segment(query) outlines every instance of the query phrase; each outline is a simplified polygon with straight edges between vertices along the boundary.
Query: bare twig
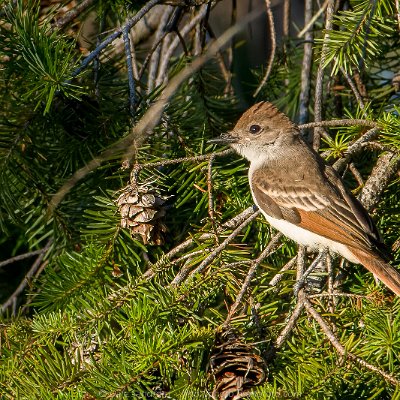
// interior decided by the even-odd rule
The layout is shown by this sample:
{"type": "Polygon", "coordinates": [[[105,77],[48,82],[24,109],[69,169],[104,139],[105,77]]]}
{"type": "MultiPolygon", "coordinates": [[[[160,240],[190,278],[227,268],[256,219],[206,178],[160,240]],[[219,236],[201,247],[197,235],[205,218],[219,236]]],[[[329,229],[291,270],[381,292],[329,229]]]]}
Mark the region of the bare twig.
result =
{"type": "MultiPolygon", "coordinates": [[[[308,19],[308,22],[305,22],[305,25],[303,29],[297,34],[297,38],[301,38],[303,35],[307,34],[312,27],[314,23],[320,16],[325,10],[328,4],[329,0],[326,0],[324,3],[313,16],[308,19]]],[[[307,36],[306,35],[305,40],[307,40],[307,36]]],[[[309,5],[306,5],[306,7],[308,6],[309,8],[309,5]]]]}
{"type": "MultiPolygon", "coordinates": [[[[363,150],[363,145],[376,138],[379,134],[380,129],[377,123],[376,126],[369,130],[353,143],[349,146],[346,152],[345,156],[336,161],[333,166],[337,171],[341,171],[348,163],[352,156],[353,156],[363,150]]],[[[370,122],[372,121],[367,121],[370,122]]]]}
{"type": "MultiPolygon", "coordinates": [[[[350,76],[344,69],[343,67],[340,67],[340,70],[346,79],[355,96],[359,106],[361,110],[365,110],[365,106],[362,98],[356,86],[350,76]]],[[[364,116],[366,116],[365,114],[364,112],[364,116]]]]}
{"type": "Polygon", "coordinates": [[[197,156],[189,157],[184,157],[175,159],[167,160],[156,162],[141,164],[137,164],[138,169],[147,168],[157,168],[162,167],[168,165],[176,164],[184,162],[191,162],[209,160],[216,157],[223,156],[233,153],[233,149],[228,149],[221,151],[197,156]]]}
{"type": "MultiPolygon", "coordinates": [[[[310,128],[325,126],[329,127],[340,126],[355,126],[355,125],[371,127],[376,128],[381,128],[380,124],[376,122],[368,120],[358,119],[339,119],[341,120],[318,121],[303,124],[299,125],[299,129],[310,128]]],[[[329,138],[329,135],[325,135],[329,138]]]]}
{"type": "Polygon", "coordinates": [[[253,279],[258,267],[265,258],[269,256],[280,247],[278,245],[283,234],[279,233],[273,236],[267,246],[262,252],[258,258],[252,261],[251,266],[246,277],[241,289],[235,300],[234,304],[230,308],[228,315],[224,323],[224,326],[228,326],[232,318],[240,304],[253,279]]]}
{"type": "Polygon", "coordinates": [[[292,0],[284,0],[283,11],[283,37],[286,41],[289,37],[290,33],[290,20],[291,12],[290,1],[292,0]]]}
{"type": "Polygon", "coordinates": [[[356,180],[360,187],[363,186],[364,182],[362,177],[360,173],[357,169],[353,162],[349,164],[349,169],[352,174],[356,180]]]}
{"type": "MultiPolygon", "coordinates": [[[[203,54],[194,60],[173,77],[161,94],[159,99],[150,107],[136,125],[132,128],[131,133],[112,145],[98,156],[94,158],[83,167],[76,171],[72,177],[63,185],[53,197],[49,205],[48,212],[51,214],[69,191],[81,180],[91,172],[100,166],[103,162],[117,157],[128,148],[124,158],[130,160],[135,151],[136,147],[141,145],[147,136],[158,123],[166,105],[184,81],[190,77],[208,61],[214,56],[216,52],[228,42],[232,37],[243,29],[248,23],[256,18],[261,14],[261,10],[257,9],[246,16],[240,22],[223,33],[217,40],[213,42],[203,54]]],[[[153,0],[155,5],[157,0],[153,0]]]]}
{"type": "Polygon", "coordinates": [[[396,10],[397,11],[396,13],[398,24],[399,30],[400,32],[400,9],[399,0],[395,0],[396,10]]]}
{"type": "MultiPolygon", "coordinates": [[[[329,0],[328,2],[326,16],[325,33],[323,45],[322,47],[320,61],[317,73],[315,89],[314,116],[315,122],[320,122],[322,119],[322,101],[323,89],[324,67],[327,48],[328,45],[329,33],[332,28],[332,22],[334,10],[334,0],[329,0]]],[[[313,147],[317,152],[319,149],[321,136],[325,136],[326,134],[322,128],[318,127],[314,131],[313,147]]]]}
{"type": "Polygon", "coordinates": [[[255,92],[253,97],[257,97],[260,91],[267,81],[272,69],[275,56],[276,48],[276,36],[274,20],[273,14],[271,8],[271,0],[265,0],[266,6],[266,13],[267,13],[269,29],[271,45],[271,50],[265,74],[261,82],[255,92]]]}
{"type": "Polygon", "coordinates": [[[363,299],[370,300],[370,298],[364,295],[360,295],[348,293],[335,292],[333,293],[324,293],[310,294],[306,297],[310,299],[315,298],[335,297],[343,297],[359,299],[363,299]]]}
{"type": "Polygon", "coordinates": [[[213,189],[212,170],[213,162],[215,158],[214,154],[209,160],[208,165],[207,178],[207,182],[208,204],[208,211],[212,226],[214,231],[216,235],[216,239],[218,242],[218,238],[216,228],[215,218],[214,211],[214,202],[213,189]]]}
{"type": "MultiPolygon", "coordinates": [[[[174,52],[181,42],[179,36],[177,35],[166,50],[162,58],[159,66],[158,71],[157,77],[155,82],[155,86],[158,86],[164,83],[166,83],[168,78],[167,73],[168,66],[171,58],[174,52]]],[[[203,5],[200,9],[198,13],[180,30],[181,37],[185,37],[190,31],[194,29],[197,24],[206,16],[207,10],[207,5],[203,5]]]]}
{"type": "MultiPolygon", "coordinates": [[[[311,78],[312,56],[312,42],[313,38],[312,25],[310,22],[312,15],[312,10],[313,0],[305,0],[305,16],[304,20],[305,26],[308,26],[305,37],[303,57],[301,73],[300,105],[299,106],[299,123],[302,124],[307,122],[309,113],[308,111],[310,98],[311,78]]],[[[305,136],[305,130],[302,131],[303,136],[305,136]]]]}
{"type": "MultiPolygon", "coordinates": [[[[318,264],[325,261],[327,254],[327,250],[326,248],[321,250],[317,256],[305,271],[304,270],[304,261],[301,262],[302,269],[301,273],[298,273],[298,275],[296,283],[294,287],[294,292],[296,296],[299,291],[304,285],[308,276],[315,268],[318,264]]],[[[299,249],[300,253],[301,249],[299,249]]],[[[298,270],[299,272],[299,267],[298,270]]]]}
{"type": "MultiPolygon", "coordinates": [[[[298,249],[297,260],[297,268],[296,281],[300,281],[302,278],[304,274],[305,266],[305,257],[306,255],[305,246],[299,245],[298,249]]],[[[299,290],[302,291],[302,289],[299,290]]]]}
{"type": "Polygon", "coordinates": [[[150,93],[154,89],[157,72],[159,67],[161,51],[161,43],[165,41],[166,36],[169,32],[166,28],[173,12],[173,7],[167,6],[164,11],[160,20],[159,25],[155,34],[153,46],[145,60],[143,64],[140,73],[141,77],[147,63],[150,59],[150,65],[148,74],[147,85],[147,92],[150,93]]]}
{"type": "Polygon", "coordinates": [[[292,313],[287,321],[285,326],[277,338],[275,342],[275,349],[277,349],[281,348],[284,343],[287,339],[294,328],[297,321],[301,314],[303,309],[304,309],[304,302],[302,301],[298,301],[292,313]]]}
{"type": "Polygon", "coordinates": [[[200,264],[197,268],[190,272],[190,268],[181,269],[181,270],[175,277],[171,283],[172,286],[177,286],[183,282],[187,278],[192,279],[195,275],[200,273],[220,254],[241,231],[244,228],[254,220],[260,213],[260,211],[256,211],[251,215],[234,230],[228,237],[207,256],[200,264]]]}
{"type": "Polygon", "coordinates": [[[77,4],[73,9],[66,13],[63,17],[59,19],[55,22],[54,26],[59,29],[62,28],[69,23],[79,16],[79,15],[92,5],[95,1],[96,0],[83,0],[83,1],[77,4]]]}
{"type": "MultiPolygon", "coordinates": [[[[171,250],[166,254],[158,261],[153,265],[143,275],[143,279],[150,279],[154,276],[156,271],[165,264],[170,262],[173,257],[186,249],[191,246],[197,241],[207,240],[208,239],[215,238],[215,235],[210,233],[203,233],[197,238],[191,238],[186,240],[171,250]]],[[[226,230],[234,228],[240,224],[256,211],[253,206],[248,208],[242,212],[231,219],[225,222],[222,226],[218,228],[217,232],[220,233],[226,230]]]]}
{"type": "Polygon", "coordinates": [[[361,358],[351,353],[341,344],[339,340],[335,335],[333,331],[322,317],[314,308],[308,299],[304,297],[304,306],[309,314],[315,319],[320,326],[322,330],[339,354],[343,357],[351,360],[355,362],[359,365],[379,374],[391,383],[395,385],[400,385],[400,381],[396,378],[390,374],[371,364],[370,364],[361,358]]]}
{"type": "Polygon", "coordinates": [[[389,152],[382,155],[378,160],[363,188],[359,199],[367,210],[371,210],[379,201],[385,189],[400,167],[400,155],[389,152]]]}
{"type": "MultiPolygon", "coordinates": [[[[232,75],[230,71],[230,67],[228,68],[225,64],[224,58],[220,51],[219,51],[216,56],[221,73],[226,83],[226,85],[224,89],[224,94],[229,94],[227,93],[233,94],[233,88],[231,82],[232,75]]],[[[227,54],[226,57],[228,61],[228,65],[231,66],[232,60],[231,52],[233,52],[233,42],[231,45],[226,51],[227,54]]],[[[207,25],[207,31],[209,34],[211,38],[215,39],[216,37],[210,25],[207,22],[206,27],[207,25]]]]}
{"type": "Polygon", "coordinates": [[[41,254],[47,250],[44,248],[42,249],[41,249],[29,252],[15,256],[6,260],[0,262],[0,268],[13,263],[16,262],[41,254]]]}
{"type": "Polygon", "coordinates": [[[137,101],[136,99],[135,84],[133,73],[132,56],[130,38],[129,31],[125,28],[123,31],[123,38],[125,46],[125,53],[127,66],[127,70],[129,89],[129,107],[131,116],[133,117],[137,101]]]}
{"type": "Polygon", "coordinates": [[[134,17],[130,18],[124,25],[111,34],[105,39],[85,58],[81,64],[76,70],[71,73],[72,77],[79,75],[104,49],[116,39],[121,36],[124,29],[129,31],[149,10],[162,1],[163,0],[150,0],[136,13],[134,17]]]}
{"type": "Polygon", "coordinates": [[[0,307],[0,312],[3,313],[11,306],[15,306],[18,297],[24,290],[29,283],[31,278],[35,275],[35,273],[41,265],[43,260],[52,243],[52,240],[49,240],[29,270],[24,277],[24,278],[15,290],[11,295],[0,307]]]}
{"type": "Polygon", "coordinates": [[[297,255],[290,260],[280,269],[279,273],[274,276],[269,283],[270,286],[276,286],[282,279],[284,275],[284,272],[292,268],[296,263],[297,259],[297,255]]]}

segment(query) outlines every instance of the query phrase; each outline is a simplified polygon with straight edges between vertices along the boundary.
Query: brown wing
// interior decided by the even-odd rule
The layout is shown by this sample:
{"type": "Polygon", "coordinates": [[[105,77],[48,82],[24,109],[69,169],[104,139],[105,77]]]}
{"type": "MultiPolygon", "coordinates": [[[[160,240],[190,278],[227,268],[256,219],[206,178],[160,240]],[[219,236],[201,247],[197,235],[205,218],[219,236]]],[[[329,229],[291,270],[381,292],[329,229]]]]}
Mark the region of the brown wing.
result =
{"type": "Polygon", "coordinates": [[[253,194],[258,205],[274,218],[283,219],[309,231],[352,247],[361,247],[368,249],[380,247],[379,233],[368,214],[362,206],[351,194],[347,192],[340,178],[332,168],[321,163],[317,158],[312,158],[308,164],[308,168],[282,168],[266,167],[261,170],[256,170],[252,176],[252,184],[253,194]],[[303,174],[299,171],[308,171],[303,174]]]}

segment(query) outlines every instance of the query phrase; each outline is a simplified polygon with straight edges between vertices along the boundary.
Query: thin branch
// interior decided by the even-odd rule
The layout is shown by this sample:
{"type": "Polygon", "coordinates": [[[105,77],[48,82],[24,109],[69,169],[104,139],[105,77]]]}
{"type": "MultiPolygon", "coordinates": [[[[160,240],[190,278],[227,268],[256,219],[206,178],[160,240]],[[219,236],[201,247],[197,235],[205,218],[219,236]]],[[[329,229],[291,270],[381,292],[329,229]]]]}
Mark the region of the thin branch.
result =
{"type": "MultiPolygon", "coordinates": [[[[321,53],[320,61],[317,73],[315,89],[314,116],[315,122],[320,122],[322,119],[322,102],[323,90],[324,68],[326,54],[328,47],[329,33],[332,29],[332,22],[334,11],[334,0],[329,0],[327,6],[326,19],[324,40],[322,48],[321,53]]],[[[320,142],[321,136],[326,136],[326,132],[322,128],[318,127],[314,131],[313,146],[314,150],[318,151],[320,146],[320,142]]]]}
{"type": "Polygon", "coordinates": [[[123,38],[124,42],[126,59],[129,89],[129,107],[131,116],[133,116],[135,111],[137,101],[136,96],[135,87],[135,83],[133,74],[132,55],[130,39],[129,31],[125,28],[123,31],[123,38]]]}
{"type": "MultiPolygon", "coordinates": [[[[320,16],[325,10],[328,4],[329,0],[326,0],[324,3],[313,16],[309,18],[308,22],[305,22],[305,25],[303,29],[297,34],[297,38],[300,38],[308,32],[309,32],[312,27],[314,23],[320,16]]],[[[307,40],[307,35],[305,38],[306,42],[307,40]]]]}
{"type": "MultiPolygon", "coordinates": [[[[312,15],[312,10],[313,0],[305,0],[305,26],[308,26],[305,39],[304,46],[301,74],[300,104],[299,107],[299,123],[302,124],[306,123],[308,121],[309,111],[308,112],[310,98],[311,82],[312,57],[313,51],[312,47],[313,39],[312,25],[310,22],[312,15]]],[[[305,136],[305,130],[302,131],[303,136],[305,136]]]]}
{"type": "Polygon", "coordinates": [[[353,176],[356,180],[360,187],[361,187],[365,184],[364,183],[363,179],[360,173],[357,169],[353,162],[349,164],[349,169],[353,176]]]}
{"type": "Polygon", "coordinates": [[[43,249],[41,249],[29,252],[15,256],[6,260],[0,262],[0,268],[13,263],[16,262],[41,254],[46,251],[44,247],[43,249]]]}
{"type": "Polygon", "coordinates": [[[265,258],[269,256],[280,247],[278,245],[283,234],[279,233],[272,237],[267,246],[262,252],[258,258],[252,261],[251,266],[246,277],[241,289],[235,300],[234,304],[230,308],[228,315],[223,325],[225,326],[229,325],[230,322],[237,309],[242,301],[244,296],[250,285],[252,280],[254,277],[258,267],[265,258]]]}
{"type": "Polygon", "coordinates": [[[56,28],[60,29],[72,21],[88,8],[96,1],[94,0],[83,0],[83,1],[77,4],[73,9],[68,12],[61,18],[56,21],[54,25],[56,28]]]}
{"type": "Polygon", "coordinates": [[[52,243],[52,240],[49,240],[29,270],[25,275],[24,278],[15,290],[11,295],[0,307],[0,312],[3,313],[11,306],[15,305],[18,297],[24,290],[29,283],[31,278],[35,275],[35,273],[41,265],[44,258],[52,243]]]}
{"type": "Polygon", "coordinates": [[[197,268],[190,272],[190,268],[182,268],[181,270],[175,277],[171,283],[171,286],[177,286],[183,282],[186,278],[191,279],[197,274],[201,273],[205,268],[209,266],[212,262],[230,243],[239,233],[259,215],[260,215],[260,211],[258,210],[251,215],[234,230],[228,237],[207,256],[200,264],[197,268]]]}
{"type": "MultiPolygon", "coordinates": [[[[302,124],[298,126],[300,129],[327,126],[327,127],[344,126],[364,126],[376,128],[381,128],[381,125],[378,123],[373,121],[360,119],[338,119],[340,120],[318,121],[302,124]]],[[[329,137],[329,135],[326,136],[329,137]]]]}
{"type": "Polygon", "coordinates": [[[314,308],[308,299],[304,297],[304,306],[309,314],[313,317],[320,326],[322,330],[331,343],[342,357],[349,359],[355,362],[359,365],[379,374],[391,383],[395,385],[400,385],[400,381],[392,375],[369,363],[354,354],[349,352],[340,342],[332,330],[326,322],[322,317],[314,308]]]}
{"type": "Polygon", "coordinates": [[[213,183],[212,176],[212,170],[213,162],[215,158],[215,154],[211,156],[208,163],[207,176],[207,182],[208,204],[208,213],[211,221],[212,227],[216,235],[216,239],[218,242],[218,238],[216,229],[216,225],[214,209],[213,183]]]}
{"type": "Polygon", "coordinates": [[[348,163],[351,157],[362,151],[365,144],[374,139],[379,135],[380,129],[378,125],[369,130],[358,139],[352,144],[348,148],[346,152],[345,156],[336,161],[333,165],[333,168],[337,170],[337,171],[341,171],[348,163]]]}
{"type": "Polygon", "coordinates": [[[389,152],[382,155],[378,160],[370,175],[363,188],[359,199],[363,205],[367,210],[371,210],[379,201],[385,189],[395,174],[399,171],[400,165],[400,155],[389,152]]]}
{"type": "Polygon", "coordinates": [[[170,33],[166,28],[173,12],[173,8],[169,6],[165,8],[165,9],[160,20],[159,25],[155,34],[153,47],[151,49],[143,64],[140,73],[141,77],[147,64],[150,59],[150,63],[147,82],[147,92],[150,93],[154,89],[157,72],[159,67],[161,51],[161,43],[165,44],[165,40],[166,36],[170,33]]]}
{"type": "Polygon", "coordinates": [[[265,0],[266,6],[266,11],[268,19],[269,30],[271,43],[271,50],[265,74],[261,82],[255,92],[253,97],[257,97],[260,91],[267,81],[272,69],[275,56],[276,48],[276,35],[275,28],[274,19],[271,7],[271,0],[265,0]]]}
{"type": "Polygon", "coordinates": [[[282,279],[284,275],[284,272],[290,269],[292,269],[296,263],[297,257],[297,255],[296,255],[283,266],[278,273],[274,276],[269,283],[270,286],[276,286],[282,279]]]}
{"type": "Polygon", "coordinates": [[[288,40],[290,33],[290,25],[291,7],[290,0],[284,0],[283,11],[283,32],[282,30],[284,40],[288,40]]]}
{"type": "Polygon", "coordinates": [[[336,293],[325,293],[309,294],[308,293],[307,298],[311,299],[313,298],[338,297],[343,298],[341,297],[348,298],[363,299],[370,300],[370,298],[369,297],[364,295],[360,295],[348,293],[334,292],[336,293]]]}
{"type": "Polygon", "coordinates": [[[162,2],[164,0],[151,0],[143,6],[140,10],[121,27],[111,34],[105,39],[84,59],[79,67],[72,72],[72,77],[75,77],[81,73],[104,49],[116,39],[121,36],[125,29],[129,31],[145,14],[157,4],[162,2]]]}
{"type": "MultiPolygon", "coordinates": [[[[361,110],[365,110],[365,106],[362,98],[355,84],[348,73],[347,73],[343,67],[340,67],[340,70],[346,79],[355,96],[359,106],[361,110]]],[[[366,116],[365,112],[364,115],[365,116],[366,116]]]]}
{"type": "Polygon", "coordinates": [[[235,151],[232,149],[227,149],[222,151],[210,153],[202,155],[190,157],[185,157],[174,159],[156,162],[141,164],[136,164],[140,169],[145,168],[157,168],[162,167],[168,165],[176,164],[184,162],[191,162],[209,160],[212,158],[223,156],[233,153],[235,151]]]}
{"type": "Polygon", "coordinates": [[[304,308],[304,303],[303,301],[299,301],[296,305],[292,313],[287,321],[285,326],[277,338],[275,342],[275,349],[277,349],[281,348],[284,343],[287,339],[294,328],[296,323],[302,312],[304,308]]]}
{"type": "MultiPolygon", "coordinates": [[[[167,71],[170,60],[181,41],[178,35],[177,35],[166,50],[159,65],[157,77],[155,83],[156,87],[166,83],[168,78],[167,71]]],[[[185,37],[190,31],[194,29],[197,24],[206,16],[207,12],[207,5],[203,5],[200,9],[196,16],[189,20],[188,24],[183,27],[180,32],[181,33],[181,37],[185,37]]]]}
{"type": "MultiPolygon", "coordinates": [[[[158,123],[160,119],[165,107],[183,82],[189,78],[217,53],[216,52],[228,42],[232,37],[243,29],[250,22],[261,15],[261,10],[257,9],[249,14],[234,26],[225,31],[217,40],[213,42],[203,54],[194,60],[173,77],[160,95],[159,99],[150,107],[136,125],[131,129],[131,133],[118,141],[111,146],[74,173],[72,177],[68,179],[53,197],[49,204],[48,211],[51,214],[65,196],[76,184],[90,173],[96,169],[106,160],[114,159],[127,149],[124,159],[130,160],[137,147],[141,145],[148,135],[158,123]]],[[[153,7],[156,3],[156,0],[152,0],[154,1],[153,7]]]]}
{"type": "Polygon", "coordinates": [[[304,285],[308,276],[315,269],[318,264],[325,261],[328,252],[326,248],[325,248],[321,250],[317,256],[305,271],[303,271],[297,279],[296,283],[293,288],[295,295],[297,295],[299,291],[304,285]]]}
{"type": "Polygon", "coordinates": [[[397,10],[396,14],[398,23],[399,30],[400,32],[400,5],[399,0],[395,0],[396,12],[397,10]]]}
{"type": "MultiPolygon", "coordinates": [[[[230,66],[229,69],[225,64],[224,58],[220,51],[219,51],[216,56],[221,73],[226,83],[224,90],[224,94],[233,94],[233,89],[231,80],[232,76],[230,70],[230,66]]],[[[226,57],[228,61],[228,65],[231,66],[232,61],[231,59],[232,57],[231,52],[233,52],[233,40],[231,46],[227,48],[226,53],[226,57]]],[[[215,39],[216,37],[210,25],[207,23],[206,25],[207,31],[211,38],[215,39]]]]}
{"type": "MultiPolygon", "coordinates": [[[[143,274],[143,279],[151,279],[155,275],[156,271],[160,268],[165,264],[171,262],[170,260],[175,256],[189,247],[196,243],[196,241],[201,241],[213,238],[215,238],[215,235],[210,233],[203,233],[197,238],[192,238],[188,239],[181,243],[164,255],[143,274]]],[[[218,233],[221,233],[225,230],[232,229],[240,224],[256,211],[253,206],[248,208],[223,224],[217,230],[218,233]]]]}

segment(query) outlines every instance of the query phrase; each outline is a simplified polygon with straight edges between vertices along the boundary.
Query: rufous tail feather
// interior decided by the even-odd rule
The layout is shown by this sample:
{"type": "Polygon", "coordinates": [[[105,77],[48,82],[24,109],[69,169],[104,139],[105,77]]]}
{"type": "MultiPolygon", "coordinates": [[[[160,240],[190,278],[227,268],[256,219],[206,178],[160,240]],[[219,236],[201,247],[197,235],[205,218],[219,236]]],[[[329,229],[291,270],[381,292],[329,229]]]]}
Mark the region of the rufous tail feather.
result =
{"type": "Polygon", "coordinates": [[[378,279],[390,289],[397,295],[400,296],[400,272],[393,267],[389,264],[384,261],[378,256],[372,253],[367,252],[360,249],[351,248],[349,249],[362,265],[375,275],[378,279]]]}

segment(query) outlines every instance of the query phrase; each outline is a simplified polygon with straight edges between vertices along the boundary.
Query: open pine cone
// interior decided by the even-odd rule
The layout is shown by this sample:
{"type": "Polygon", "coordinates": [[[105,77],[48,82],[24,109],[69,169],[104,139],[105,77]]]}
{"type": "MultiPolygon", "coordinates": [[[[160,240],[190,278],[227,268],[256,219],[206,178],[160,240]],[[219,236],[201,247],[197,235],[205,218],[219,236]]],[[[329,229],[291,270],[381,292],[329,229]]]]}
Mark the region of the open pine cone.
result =
{"type": "Polygon", "coordinates": [[[167,198],[163,196],[149,183],[138,184],[132,183],[126,187],[116,201],[121,217],[121,228],[128,228],[132,236],[140,236],[145,244],[155,244],[160,245],[164,242],[163,233],[166,232],[166,227],[161,219],[165,214],[165,207],[163,206],[167,198]]]}
{"type": "Polygon", "coordinates": [[[215,382],[215,386],[213,392],[213,398],[219,400],[236,400],[248,396],[251,388],[260,384],[265,380],[266,374],[266,365],[264,361],[255,351],[254,347],[241,341],[232,331],[226,331],[217,336],[216,345],[214,346],[213,353],[210,359],[211,374],[213,375],[215,382]]]}

